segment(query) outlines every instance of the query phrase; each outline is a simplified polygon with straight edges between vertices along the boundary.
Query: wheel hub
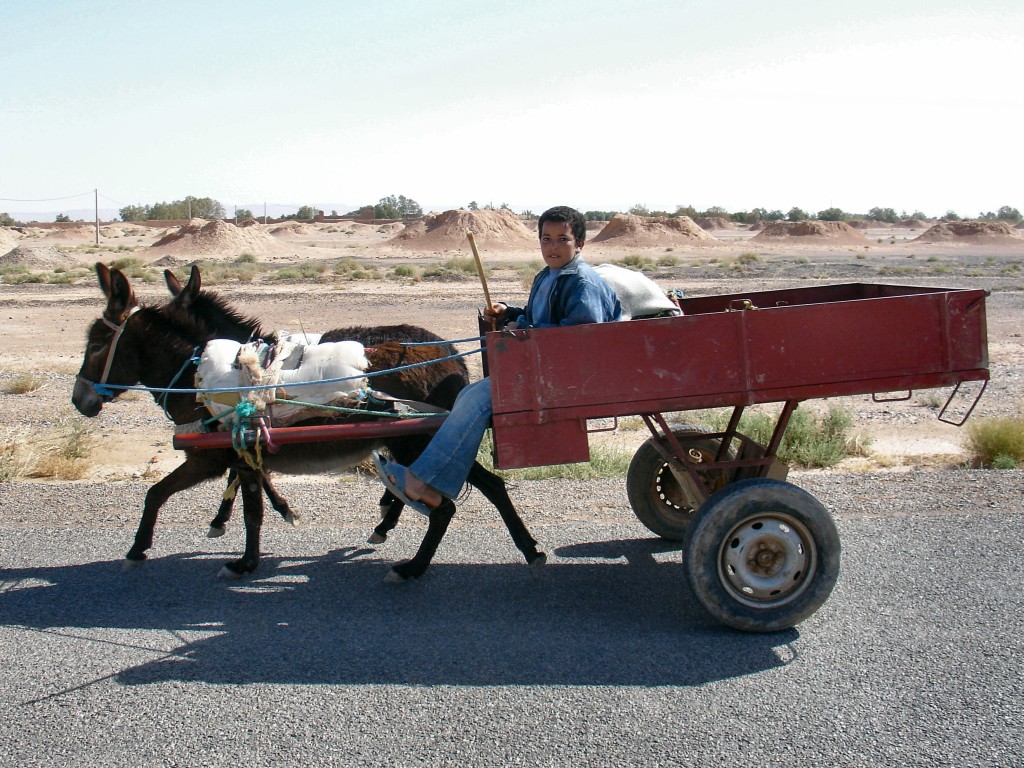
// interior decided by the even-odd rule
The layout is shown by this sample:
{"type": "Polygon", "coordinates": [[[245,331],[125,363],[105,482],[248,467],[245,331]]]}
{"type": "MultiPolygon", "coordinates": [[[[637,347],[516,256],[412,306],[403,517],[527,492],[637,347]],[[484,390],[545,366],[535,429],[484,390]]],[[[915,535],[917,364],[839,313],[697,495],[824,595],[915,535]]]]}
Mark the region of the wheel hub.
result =
{"type": "Polygon", "coordinates": [[[767,602],[778,604],[794,599],[807,585],[816,560],[812,539],[803,527],[793,520],[771,514],[749,518],[738,525],[723,542],[720,563],[720,571],[724,584],[738,601],[751,605],[763,606],[767,602]]]}

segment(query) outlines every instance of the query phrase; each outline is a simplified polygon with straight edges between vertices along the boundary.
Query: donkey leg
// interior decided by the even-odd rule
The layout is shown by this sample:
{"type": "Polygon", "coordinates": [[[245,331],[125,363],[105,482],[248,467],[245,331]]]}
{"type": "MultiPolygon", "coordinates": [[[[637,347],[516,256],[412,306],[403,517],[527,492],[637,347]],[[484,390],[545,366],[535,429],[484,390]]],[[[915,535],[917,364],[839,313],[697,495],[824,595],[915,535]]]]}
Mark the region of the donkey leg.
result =
{"type": "Polygon", "coordinates": [[[262,477],[262,488],[270,501],[272,506],[281,516],[285,521],[294,526],[298,524],[299,516],[291,509],[289,504],[286,499],[277,492],[270,479],[269,473],[264,473],[262,477]]]}
{"type": "Polygon", "coordinates": [[[391,583],[400,583],[412,578],[419,578],[427,569],[446,531],[455,512],[455,506],[453,502],[446,499],[437,507],[431,510],[427,531],[415,556],[410,560],[395,565],[385,577],[385,581],[391,583]]]}
{"type": "Polygon", "coordinates": [[[253,572],[258,567],[260,556],[260,536],[264,510],[263,503],[261,473],[247,468],[239,470],[240,487],[242,494],[243,511],[245,523],[245,548],[241,558],[227,563],[221,570],[220,575],[225,578],[236,579],[253,572]]]}
{"type": "Polygon", "coordinates": [[[226,487],[215,518],[211,522],[207,534],[207,538],[216,538],[224,535],[227,524],[231,517],[239,483],[237,471],[233,468],[229,470],[226,487]]]}
{"type": "Polygon", "coordinates": [[[146,551],[152,546],[155,527],[159,511],[168,498],[176,493],[223,474],[226,467],[224,463],[217,460],[218,456],[202,457],[195,454],[188,454],[185,461],[164,478],[149,488],[146,494],[143,511],[133,544],[126,556],[125,568],[138,566],[147,558],[146,551]]]}
{"type": "Polygon", "coordinates": [[[382,517],[381,521],[375,528],[366,541],[371,544],[377,544],[384,543],[387,539],[387,534],[397,526],[402,511],[404,507],[404,503],[395,497],[390,490],[385,490],[379,502],[382,517]]]}
{"type": "Polygon", "coordinates": [[[489,471],[478,463],[474,463],[467,478],[468,482],[479,490],[497,509],[516,546],[522,553],[531,569],[537,572],[546,562],[546,554],[537,550],[537,543],[532,537],[514,506],[508,494],[506,484],[502,478],[489,471]]]}

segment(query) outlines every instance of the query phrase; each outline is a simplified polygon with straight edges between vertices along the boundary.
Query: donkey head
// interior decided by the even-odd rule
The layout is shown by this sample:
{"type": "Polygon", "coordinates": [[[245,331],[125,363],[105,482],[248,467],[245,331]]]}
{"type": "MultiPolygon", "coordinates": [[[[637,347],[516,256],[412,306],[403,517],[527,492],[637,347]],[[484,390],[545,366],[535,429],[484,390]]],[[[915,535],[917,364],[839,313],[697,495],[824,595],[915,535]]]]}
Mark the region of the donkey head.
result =
{"type": "Polygon", "coordinates": [[[126,344],[117,355],[119,343],[132,317],[140,308],[128,279],[121,270],[109,268],[101,263],[96,263],[96,269],[99,285],[107,300],[107,304],[102,316],[89,327],[83,362],[76,381],[72,397],[73,404],[84,415],[91,417],[99,413],[103,404],[115,395],[98,393],[93,385],[106,383],[133,384],[139,380],[137,374],[131,372],[138,367],[130,364],[132,356],[126,344]],[[118,364],[115,371],[115,359],[118,364]]]}

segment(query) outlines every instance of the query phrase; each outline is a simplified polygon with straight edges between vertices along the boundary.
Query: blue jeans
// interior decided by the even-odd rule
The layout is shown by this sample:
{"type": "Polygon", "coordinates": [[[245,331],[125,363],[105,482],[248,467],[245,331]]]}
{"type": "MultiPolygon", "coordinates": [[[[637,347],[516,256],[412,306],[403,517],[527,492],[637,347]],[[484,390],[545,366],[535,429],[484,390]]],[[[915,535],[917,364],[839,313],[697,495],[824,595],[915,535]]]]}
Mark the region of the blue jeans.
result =
{"type": "Polygon", "coordinates": [[[421,455],[409,468],[413,474],[446,497],[453,499],[459,494],[476,459],[485,431],[489,427],[492,413],[492,403],[490,383],[487,377],[464,388],[459,394],[449,415],[421,455]]]}

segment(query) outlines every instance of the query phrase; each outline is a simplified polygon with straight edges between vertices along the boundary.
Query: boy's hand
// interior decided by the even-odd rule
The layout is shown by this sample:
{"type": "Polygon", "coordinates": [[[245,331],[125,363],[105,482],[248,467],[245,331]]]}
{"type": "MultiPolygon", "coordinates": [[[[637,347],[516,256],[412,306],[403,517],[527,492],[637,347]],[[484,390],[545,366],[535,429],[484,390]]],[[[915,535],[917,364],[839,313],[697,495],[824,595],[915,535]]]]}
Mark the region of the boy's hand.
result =
{"type": "Polygon", "coordinates": [[[507,305],[500,303],[494,303],[491,307],[483,309],[483,314],[495,327],[503,323],[507,314],[507,305]]]}

